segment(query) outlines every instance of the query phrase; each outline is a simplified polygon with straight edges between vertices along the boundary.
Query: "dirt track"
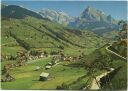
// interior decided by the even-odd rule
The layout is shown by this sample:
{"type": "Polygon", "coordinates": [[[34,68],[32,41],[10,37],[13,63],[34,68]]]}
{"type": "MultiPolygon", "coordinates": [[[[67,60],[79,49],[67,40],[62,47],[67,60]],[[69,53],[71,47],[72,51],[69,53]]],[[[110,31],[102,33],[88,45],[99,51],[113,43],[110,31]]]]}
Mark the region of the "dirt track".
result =
{"type": "Polygon", "coordinates": [[[100,78],[101,78],[108,74],[109,73],[111,72],[106,72],[104,73],[103,73],[95,78],[94,80],[93,78],[92,84],[90,88],[90,89],[94,90],[93,89],[97,90],[95,89],[100,89],[100,83],[99,85],[100,78]]]}

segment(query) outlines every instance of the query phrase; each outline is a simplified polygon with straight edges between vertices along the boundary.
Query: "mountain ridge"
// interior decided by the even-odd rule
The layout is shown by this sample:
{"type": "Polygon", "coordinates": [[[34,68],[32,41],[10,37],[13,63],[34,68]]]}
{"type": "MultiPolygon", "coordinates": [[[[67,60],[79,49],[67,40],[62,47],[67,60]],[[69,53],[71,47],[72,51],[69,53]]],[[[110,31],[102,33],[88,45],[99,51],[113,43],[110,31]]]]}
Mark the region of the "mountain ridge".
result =
{"type": "Polygon", "coordinates": [[[26,16],[30,16],[35,17],[41,19],[42,19],[42,16],[33,11],[31,11],[27,9],[17,5],[9,5],[1,9],[1,13],[2,11],[1,16],[5,17],[10,18],[22,19],[26,17],[26,16]]]}
{"type": "Polygon", "coordinates": [[[52,21],[57,22],[57,23],[66,25],[73,28],[80,29],[84,29],[95,32],[96,33],[99,35],[103,36],[105,32],[106,33],[111,32],[117,30],[118,30],[118,26],[117,22],[119,22],[110,15],[111,14],[106,14],[102,11],[89,6],[77,17],[72,17],[68,15],[68,14],[61,11],[56,11],[52,9],[42,9],[39,13],[43,18],[47,18],[51,20],[52,21]]]}
{"type": "Polygon", "coordinates": [[[76,18],[74,22],[69,23],[69,26],[76,27],[74,28],[86,29],[91,30],[96,33],[102,35],[105,31],[106,33],[106,29],[109,33],[109,31],[117,30],[118,28],[117,22],[114,18],[113,19],[111,15],[107,15],[103,12],[99,10],[95,9],[91,7],[87,7],[81,14],[79,17],[76,18]]]}
{"type": "Polygon", "coordinates": [[[95,9],[95,8],[89,6],[81,13],[80,18],[85,18],[89,20],[89,21],[87,22],[89,22],[90,21],[91,22],[94,21],[93,22],[97,21],[101,21],[111,23],[116,24],[118,23],[114,21],[116,20],[112,18],[111,15],[106,15],[103,11],[95,9]],[[91,20],[93,20],[91,21],[90,20],[91,20]]]}
{"type": "Polygon", "coordinates": [[[45,8],[41,9],[42,10],[38,13],[44,18],[46,18],[50,19],[50,20],[58,23],[67,25],[68,23],[74,20],[74,18],[70,16],[66,13],[62,11],[56,11],[52,9],[46,9],[45,8]]]}

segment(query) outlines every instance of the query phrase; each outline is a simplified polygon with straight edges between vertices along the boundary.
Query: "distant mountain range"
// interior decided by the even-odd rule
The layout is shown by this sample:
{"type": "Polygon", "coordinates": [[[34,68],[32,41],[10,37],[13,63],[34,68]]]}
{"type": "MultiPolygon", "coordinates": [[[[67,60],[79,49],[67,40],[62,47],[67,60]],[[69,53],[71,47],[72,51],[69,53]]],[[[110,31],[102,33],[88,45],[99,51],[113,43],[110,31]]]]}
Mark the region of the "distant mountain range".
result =
{"type": "Polygon", "coordinates": [[[112,19],[111,15],[108,15],[103,12],[99,10],[97,10],[91,7],[87,7],[81,14],[78,18],[76,18],[74,22],[70,22],[69,25],[70,26],[75,27],[81,29],[86,29],[90,30],[99,34],[101,34],[105,32],[108,32],[114,29],[117,29],[118,27],[117,22],[119,21],[116,21],[113,17],[112,19]]]}
{"type": "Polygon", "coordinates": [[[63,12],[58,12],[54,10],[48,9],[42,9],[39,13],[45,18],[47,18],[53,21],[57,22],[61,24],[64,24],[70,26],[74,28],[81,29],[86,29],[90,31],[92,31],[98,34],[103,35],[103,33],[110,32],[114,30],[117,30],[118,28],[117,22],[119,22],[113,18],[112,17],[111,15],[108,15],[103,12],[99,10],[97,10],[91,7],[87,7],[81,14],[79,17],[75,17],[75,18],[70,16],[67,14],[63,12]]]}
{"type": "Polygon", "coordinates": [[[61,11],[61,12],[50,9],[42,9],[39,13],[43,18],[47,18],[51,20],[51,21],[58,22],[58,23],[67,25],[68,24],[72,21],[74,20],[74,18],[70,16],[66,13],[61,11]]]}
{"type": "MultiPolygon", "coordinates": [[[[14,18],[21,19],[28,16],[35,17],[41,19],[45,19],[49,20],[53,22],[57,22],[57,23],[72,27],[72,28],[86,30],[92,31],[99,35],[103,36],[107,34],[104,33],[110,34],[112,34],[108,32],[111,32],[119,30],[117,29],[119,28],[117,22],[119,22],[110,16],[112,15],[108,15],[103,12],[99,10],[97,10],[91,7],[87,7],[80,15],[79,17],[74,17],[70,16],[66,13],[61,11],[57,11],[50,9],[42,9],[41,11],[37,12],[29,10],[29,11],[25,8],[18,6],[14,5],[8,5],[10,6],[4,5],[2,3],[2,8],[5,8],[1,10],[2,12],[1,16],[2,15],[4,17],[9,17],[14,18]]],[[[113,38],[113,35],[112,36],[113,38]]]]}

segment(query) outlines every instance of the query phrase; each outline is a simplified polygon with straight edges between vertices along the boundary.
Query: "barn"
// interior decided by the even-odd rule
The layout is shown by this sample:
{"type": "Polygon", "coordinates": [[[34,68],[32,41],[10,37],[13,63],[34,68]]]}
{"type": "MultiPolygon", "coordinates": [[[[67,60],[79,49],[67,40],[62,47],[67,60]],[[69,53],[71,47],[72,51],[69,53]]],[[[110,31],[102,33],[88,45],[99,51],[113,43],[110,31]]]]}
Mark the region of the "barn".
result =
{"type": "Polygon", "coordinates": [[[39,80],[42,81],[46,81],[48,79],[49,75],[49,73],[42,72],[40,75],[40,76],[39,80]]]}

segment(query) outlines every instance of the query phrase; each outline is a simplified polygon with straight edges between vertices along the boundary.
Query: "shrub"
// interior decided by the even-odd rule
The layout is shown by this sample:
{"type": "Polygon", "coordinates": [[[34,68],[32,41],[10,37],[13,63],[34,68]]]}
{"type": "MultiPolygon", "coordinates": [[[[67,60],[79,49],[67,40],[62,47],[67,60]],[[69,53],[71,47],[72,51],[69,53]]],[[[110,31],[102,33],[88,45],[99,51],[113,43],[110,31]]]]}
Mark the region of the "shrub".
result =
{"type": "Polygon", "coordinates": [[[33,49],[33,50],[30,51],[30,55],[36,56],[41,55],[41,52],[33,49]]]}
{"type": "Polygon", "coordinates": [[[51,53],[49,54],[53,55],[57,55],[59,53],[55,51],[51,51],[51,53]]]}
{"type": "Polygon", "coordinates": [[[61,86],[57,86],[56,90],[57,89],[61,90],[65,90],[69,89],[69,87],[66,83],[62,83],[62,85],[61,86]]]}
{"type": "Polygon", "coordinates": [[[64,46],[61,46],[60,44],[59,48],[63,50],[64,50],[64,46]]]}

